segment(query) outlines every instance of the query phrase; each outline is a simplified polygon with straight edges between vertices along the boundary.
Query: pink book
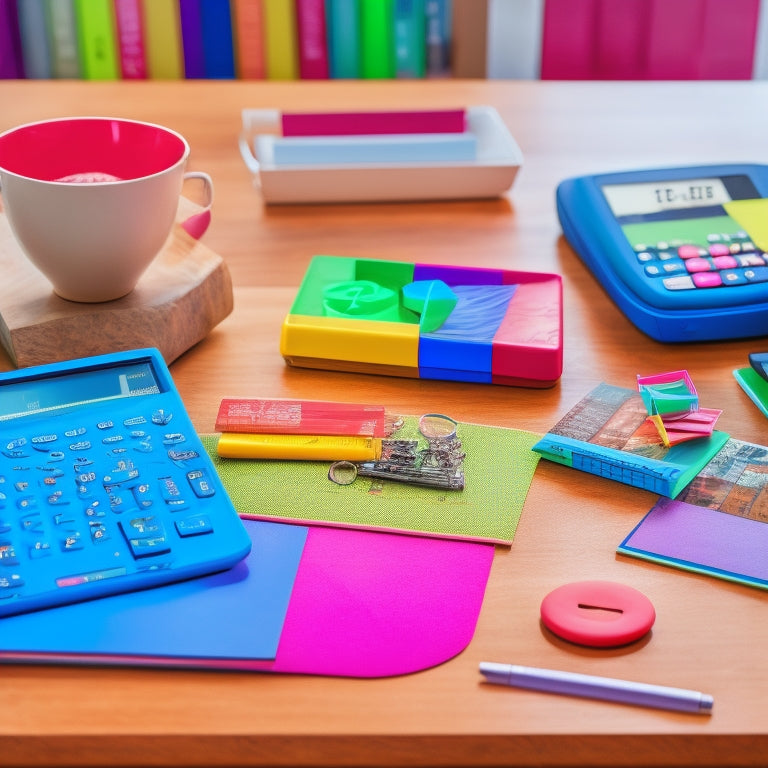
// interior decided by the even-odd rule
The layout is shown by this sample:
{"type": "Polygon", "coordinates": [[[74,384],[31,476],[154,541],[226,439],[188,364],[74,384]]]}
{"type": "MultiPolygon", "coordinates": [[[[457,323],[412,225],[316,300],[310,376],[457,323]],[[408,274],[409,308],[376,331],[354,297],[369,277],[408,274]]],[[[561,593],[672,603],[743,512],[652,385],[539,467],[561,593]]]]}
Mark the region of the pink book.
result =
{"type": "Polygon", "coordinates": [[[299,66],[300,79],[327,79],[329,75],[329,64],[327,42],[324,0],[296,0],[296,16],[298,40],[299,66]]]}
{"type": "Polygon", "coordinates": [[[646,78],[646,57],[648,34],[648,5],[646,0],[622,0],[618,3],[613,0],[599,0],[596,34],[595,79],[608,80],[638,80],[646,78]]]}
{"type": "Polygon", "coordinates": [[[141,5],[140,0],[114,0],[115,17],[118,47],[123,79],[145,79],[147,75],[143,36],[143,26],[141,5]]]}
{"type": "Polygon", "coordinates": [[[385,111],[309,113],[282,113],[281,118],[283,136],[367,135],[380,134],[443,133],[460,133],[466,131],[466,115],[463,109],[445,110],[385,111]]]}
{"type": "Polygon", "coordinates": [[[704,11],[706,3],[701,0],[677,0],[673,2],[666,0],[651,0],[650,7],[647,79],[668,80],[691,80],[699,78],[703,22],[704,11]]]}
{"type": "Polygon", "coordinates": [[[753,72],[757,25],[760,8],[760,0],[705,0],[704,5],[705,13],[700,48],[701,52],[699,78],[710,80],[751,79],[753,72]]]}
{"type": "Polygon", "coordinates": [[[547,0],[545,5],[542,40],[541,80],[590,80],[595,78],[595,54],[597,9],[599,0],[547,0]]]}

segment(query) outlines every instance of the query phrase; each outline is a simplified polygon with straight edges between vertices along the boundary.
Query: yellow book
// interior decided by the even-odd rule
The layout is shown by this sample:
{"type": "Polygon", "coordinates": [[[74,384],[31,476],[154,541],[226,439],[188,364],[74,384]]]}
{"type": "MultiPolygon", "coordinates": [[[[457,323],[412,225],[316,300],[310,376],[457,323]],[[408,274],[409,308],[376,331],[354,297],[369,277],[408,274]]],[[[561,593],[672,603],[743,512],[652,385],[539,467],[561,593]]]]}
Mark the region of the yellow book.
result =
{"type": "Polygon", "coordinates": [[[263,21],[265,49],[265,70],[267,79],[280,80],[288,80],[297,79],[299,75],[298,50],[298,43],[295,6],[294,2],[286,0],[263,0],[263,21]]]}
{"type": "Polygon", "coordinates": [[[153,79],[180,79],[184,77],[183,54],[181,41],[179,7],[177,0],[142,0],[144,39],[147,62],[147,75],[153,79]]]}

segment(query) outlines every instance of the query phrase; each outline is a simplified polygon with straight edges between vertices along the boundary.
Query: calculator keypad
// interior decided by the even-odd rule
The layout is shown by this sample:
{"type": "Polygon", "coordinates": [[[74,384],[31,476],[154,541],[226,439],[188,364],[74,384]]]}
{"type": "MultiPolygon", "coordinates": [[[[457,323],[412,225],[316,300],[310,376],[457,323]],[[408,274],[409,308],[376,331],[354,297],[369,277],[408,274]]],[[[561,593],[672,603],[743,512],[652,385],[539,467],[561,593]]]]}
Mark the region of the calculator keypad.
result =
{"type": "Polygon", "coordinates": [[[768,282],[768,255],[756,247],[745,232],[738,232],[733,234],[715,233],[709,235],[707,246],[701,246],[683,242],[647,244],[634,244],[634,252],[648,279],[658,279],[669,291],[682,291],[729,286],[737,286],[768,282]]]}
{"type": "MultiPolygon", "coordinates": [[[[119,420],[101,419],[92,423],[67,424],[58,432],[48,430],[0,437],[0,615],[17,612],[14,605],[31,595],[114,579],[143,571],[173,569],[182,563],[187,541],[199,542],[213,535],[217,527],[214,507],[206,508],[217,492],[206,457],[201,457],[198,438],[187,439],[188,422],[171,430],[172,411],[158,410],[145,415],[135,414],[119,420]]],[[[62,602],[53,597],[48,603],[62,602]]]]}

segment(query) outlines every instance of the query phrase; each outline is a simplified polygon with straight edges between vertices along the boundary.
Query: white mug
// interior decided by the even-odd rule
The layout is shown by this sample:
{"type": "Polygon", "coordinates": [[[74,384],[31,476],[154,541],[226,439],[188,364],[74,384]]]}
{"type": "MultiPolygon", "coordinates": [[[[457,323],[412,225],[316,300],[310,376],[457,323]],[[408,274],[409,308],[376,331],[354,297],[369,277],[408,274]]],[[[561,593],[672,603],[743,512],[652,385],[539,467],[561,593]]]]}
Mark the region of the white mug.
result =
{"type": "Polygon", "coordinates": [[[30,261],[48,278],[59,297],[78,302],[106,302],[129,294],[162,248],[173,228],[183,184],[186,179],[200,179],[205,185],[206,203],[202,211],[181,224],[195,239],[201,236],[209,224],[214,186],[208,173],[185,171],[191,147],[180,134],[162,126],[139,121],[104,117],[78,117],[47,120],[20,126],[0,134],[0,186],[5,214],[15,238],[30,261]]]}

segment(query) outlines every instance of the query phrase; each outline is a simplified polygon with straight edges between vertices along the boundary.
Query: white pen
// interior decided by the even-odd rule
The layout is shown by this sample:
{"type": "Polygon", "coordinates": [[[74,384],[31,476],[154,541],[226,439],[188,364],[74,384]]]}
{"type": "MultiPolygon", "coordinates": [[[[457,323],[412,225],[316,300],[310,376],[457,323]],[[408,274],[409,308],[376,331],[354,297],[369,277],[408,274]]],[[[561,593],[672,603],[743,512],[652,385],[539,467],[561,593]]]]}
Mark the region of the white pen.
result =
{"type": "Polygon", "coordinates": [[[677,688],[634,682],[611,678],[515,665],[487,662],[480,662],[480,671],[488,682],[539,691],[606,700],[649,707],[704,714],[712,714],[713,696],[699,692],[677,688]]]}

